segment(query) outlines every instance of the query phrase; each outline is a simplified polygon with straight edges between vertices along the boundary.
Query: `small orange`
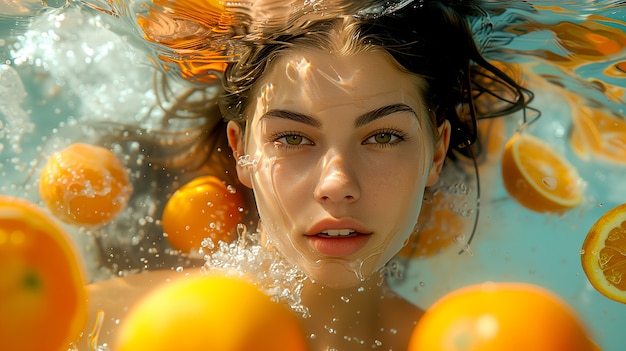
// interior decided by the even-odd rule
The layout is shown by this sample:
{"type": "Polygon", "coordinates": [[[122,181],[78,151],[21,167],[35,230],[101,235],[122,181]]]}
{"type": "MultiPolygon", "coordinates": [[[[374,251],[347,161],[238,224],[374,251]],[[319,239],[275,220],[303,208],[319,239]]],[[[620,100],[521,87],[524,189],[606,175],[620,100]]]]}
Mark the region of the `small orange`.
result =
{"type": "Polygon", "coordinates": [[[590,229],[582,246],[581,262],[584,271],[591,284],[601,293],[609,298],[622,303],[626,303],[626,203],[610,210],[600,217],[590,229]]]}
{"type": "Polygon", "coordinates": [[[557,153],[546,143],[537,138],[527,134],[516,134],[507,142],[502,160],[502,174],[504,185],[509,194],[523,206],[531,210],[539,212],[547,212],[562,213],[580,204],[583,200],[583,186],[576,169],[563,157],[557,153]]]}
{"type": "Polygon", "coordinates": [[[532,284],[511,282],[495,283],[490,282],[468,286],[452,292],[438,300],[423,316],[415,327],[410,340],[408,351],[529,351],[552,351],[556,350],[579,351],[596,351],[600,349],[590,340],[585,328],[573,310],[557,296],[548,290],[532,284]]]}
{"type": "Polygon", "coordinates": [[[75,143],[52,155],[42,170],[39,187],[40,196],[44,203],[56,217],[69,224],[78,225],[101,225],[111,220],[127,206],[132,189],[126,168],[116,155],[108,149],[98,146],[80,143],[75,143]]]}
{"type": "Polygon", "coordinates": [[[231,186],[226,186],[219,178],[212,176],[200,176],[184,185],[174,193],[165,205],[162,217],[162,224],[168,240],[173,247],[186,253],[200,249],[203,239],[211,238],[216,245],[218,241],[230,242],[237,237],[235,231],[238,223],[242,222],[244,201],[241,195],[231,186]]]}
{"type": "Polygon", "coordinates": [[[39,208],[25,200],[0,195],[0,350],[38,351],[43,350],[67,350],[70,342],[75,341],[87,323],[87,302],[84,287],[85,281],[82,269],[77,259],[77,255],[63,229],[39,208]]]}
{"type": "Polygon", "coordinates": [[[252,350],[259,351],[303,351],[307,349],[304,332],[296,316],[285,306],[272,300],[251,283],[240,278],[212,275],[198,275],[182,278],[156,288],[130,310],[128,315],[122,322],[116,343],[119,351],[129,351],[144,350],[157,351],[184,350],[188,351],[201,350],[240,351],[252,350]]]}

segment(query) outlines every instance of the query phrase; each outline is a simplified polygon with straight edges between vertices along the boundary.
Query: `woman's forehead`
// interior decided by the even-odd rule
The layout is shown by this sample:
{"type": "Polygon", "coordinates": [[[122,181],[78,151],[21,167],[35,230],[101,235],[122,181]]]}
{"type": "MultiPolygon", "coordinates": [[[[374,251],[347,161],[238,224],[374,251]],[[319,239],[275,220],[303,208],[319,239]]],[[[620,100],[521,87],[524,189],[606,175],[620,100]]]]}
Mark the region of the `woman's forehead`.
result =
{"type": "Polygon", "coordinates": [[[423,82],[415,76],[401,70],[392,60],[389,55],[382,51],[366,51],[346,55],[310,50],[302,50],[290,49],[274,60],[262,77],[256,90],[257,108],[264,107],[268,109],[296,107],[300,110],[318,111],[323,109],[344,106],[361,106],[365,109],[393,103],[404,103],[416,108],[422,109],[421,85],[423,82]]]}

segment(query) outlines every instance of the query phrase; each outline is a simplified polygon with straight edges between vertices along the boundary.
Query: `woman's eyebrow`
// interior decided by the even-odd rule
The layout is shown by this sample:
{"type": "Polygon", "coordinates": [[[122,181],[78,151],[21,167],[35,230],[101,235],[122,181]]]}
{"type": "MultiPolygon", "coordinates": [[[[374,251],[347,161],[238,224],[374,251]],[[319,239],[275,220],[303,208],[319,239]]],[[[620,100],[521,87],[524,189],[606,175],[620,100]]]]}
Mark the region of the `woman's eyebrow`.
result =
{"type": "MultiPolygon", "coordinates": [[[[415,111],[409,106],[405,104],[394,104],[390,105],[384,106],[366,113],[358,117],[355,122],[355,127],[359,127],[378,119],[397,112],[410,112],[416,115],[415,111]]],[[[321,127],[321,123],[316,119],[310,116],[296,112],[286,110],[274,109],[265,113],[261,118],[272,117],[286,119],[306,124],[317,128],[321,127]]]]}
{"type": "Polygon", "coordinates": [[[410,112],[417,116],[416,112],[409,106],[405,104],[395,104],[384,106],[380,108],[371,111],[359,116],[355,122],[355,127],[360,127],[366,124],[383,117],[397,112],[410,112]]]}
{"type": "Polygon", "coordinates": [[[286,119],[306,124],[317,128],[321,127],[321,123],[317,120],[312,117],[299,113],[291,111],[285,110],[274,109],[265,113],[261,118],[272,117],[286,119]]]}

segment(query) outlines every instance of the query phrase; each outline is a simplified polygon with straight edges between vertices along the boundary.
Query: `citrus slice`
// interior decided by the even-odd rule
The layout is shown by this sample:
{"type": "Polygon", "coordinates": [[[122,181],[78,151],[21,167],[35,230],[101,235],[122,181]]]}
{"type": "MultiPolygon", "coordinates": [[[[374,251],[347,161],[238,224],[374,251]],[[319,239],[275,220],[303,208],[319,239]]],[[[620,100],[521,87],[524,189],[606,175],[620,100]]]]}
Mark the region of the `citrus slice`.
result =
{"type": "Polygon", "coordinates": [[[124,165],[114,153],[104,147],[80,143],[75,143],[52,155],[42,170],[39,187],[40,196],[44,203],[56,217],[69,224],[80,225],[96,225],[103,224],[111,220],[124,209],[129,199],[132,189],[127,172],[124,165]]]}
{"type": "Polygon", "coordinates": [[[594,109],[583,106],[577,109],[573,119],[574,123],[570,137],[570,141],[572,148],[578,156],[586,160],[593,156],[618,164],[626,164],[626,121],[611,115],[608,111],[604,111],[600,109],[594,109]]]}
{"type": "Polygon", "coordinates": [[[468,286],[455,290],[439,299],[427,310],[414,329],[410,339],[408,351],[529,351],[552,351],[557,350],[580,351],[600,351],[599,347],[591,340],[585,326],[571,307],[549,290],[532,284],[512,282],[488,282],[468,286]]]}
{"type": "Polygon", "coordinates": [[[244,202],[242,196],[235,189],[224,184],[219,178],[212,176],[200,176],[179,188],[166,203],[162,216],[163,229],[170,244],[176,249],[186,253],[200,249],[205,238],[210,238],[215,245],[218,241],[230,242],[236,238],[236,228],[243,218],[243,210],[244,202]]]}
{"type": "Polygon", "coordinates": [[[0,350],[67,350],[70,342],[75,341],[87,323],[87,307],[84,276],[76,254],[62,228],[37,207],[27,201],[6,196],[0,196],[0,350]]]}
{"type": "Polygon", "coordinates": [[[548,144],[537,138],[527,134],[516,134],[507,142],[502,160],[502,175],[505,188],[514,199],[524,207],[537,212],[545,212],[562,213],[575,207],[583,201],[583,184],[576,170],[565,158],[554,151],[548,144]]]}
{"type": "Polygon", "coordinates": [[[417,229],[416,233],[412,235],[407,243],[398,254],[402,257],[411,257],[416,258],[433,256],[443,251],[455,243],[459,234],[463,232],[463,221],[460,215],[453,210],[450,205],[450,199],[446,199],[443,192],[434,192],[432,201],[424,202],[419,216],[417,229]]]}
{"type": "Polygon", "coordinates": [[[238,351],[244,350],[267,351],[305,351],[307,347],[304,331],[297,318],[286,306],[274,301],[251,283],[242,279],[214,274],[208,275],[203,274],[179,279],[156,288],[130,310],[128,315],[122,321],[116,344],[118,351],[128,351],[145,350],[156,351],[185,350],[189,351],[202,350],[238,351]]]}
{"type": "Polygon", "coordinates": [[[587,277],[592,286],[606,297],[622,303],[626,303],[626,203],[610,210],[599,218],[590,229],[582,245],[581,263],[587,277]]]}

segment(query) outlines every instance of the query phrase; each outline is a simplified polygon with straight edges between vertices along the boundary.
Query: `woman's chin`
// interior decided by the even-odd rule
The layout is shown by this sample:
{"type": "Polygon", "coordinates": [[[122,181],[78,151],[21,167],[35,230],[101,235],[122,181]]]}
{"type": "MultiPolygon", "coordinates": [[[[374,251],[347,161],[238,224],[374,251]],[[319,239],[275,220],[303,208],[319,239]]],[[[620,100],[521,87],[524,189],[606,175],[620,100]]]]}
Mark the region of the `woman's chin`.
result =
{"type": "Polygon", "coordinates": [[[338,259],[326,259],[314,266],[310,266],[303,270],[314,284],[334,289],[347,289],[360,286],[371,277],[374,271],[362,262],[349,262],[338,259]]]}

